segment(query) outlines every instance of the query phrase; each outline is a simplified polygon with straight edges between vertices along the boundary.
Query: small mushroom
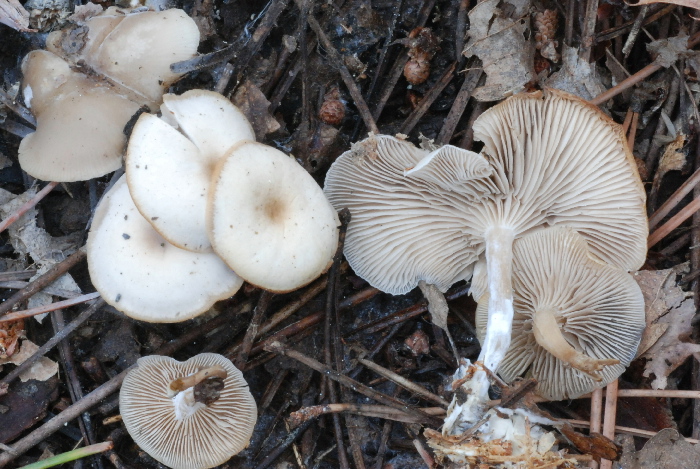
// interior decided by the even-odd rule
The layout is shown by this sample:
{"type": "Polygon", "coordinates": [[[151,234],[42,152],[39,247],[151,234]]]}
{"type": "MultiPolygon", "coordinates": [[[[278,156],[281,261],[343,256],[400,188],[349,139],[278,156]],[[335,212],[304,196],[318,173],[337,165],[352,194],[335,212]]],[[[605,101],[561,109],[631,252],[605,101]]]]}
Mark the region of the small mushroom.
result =
{"type": "Polygon", "coordinates": [[[206,229],[205,217],[206,203],[214,169],[218,162],[226,156],[228,150],[238,142],[255,138],[252,127],[241,111],[222,95],[210,91],[192,90],[180,96],[169,94],[164,95],[161,109],[163,120],[151,114],[142,114],[135,125],[129,141],[125,163],[127,180],[130,192],[140,212],[162,236],[175,246],[195,252],[210,252],[211,248],[206,229]]]}
{"type": "Polygon", "coordinates": [[[186,320],[205,312],[217,301],[232,296],[244,282],[214,253],[195,253],[173,246],[157,233],[141,215],[131,199],[125,177],[123,175],[104,197],[96,209],[87,243],[88,266],[92,283],[107,303],[131,317],[148,322],[177,322],[186,320]]]}
{"type": "MultiPolygon", "coordinates": [[[[644,300],[640,288],[629,273],[619,268],[602,263],[590,254],[585,240],[571,228],[558,226],[532,233],[516,240],[513,249],[513,267],[514,317],[511,345],[498,371],[506,382],[510,382],[526,373],[539,381],[535,392],[551,400],[571,399],[608,384],[622,373],[634,357],[645,326],[644,300]]],[[[488,294],[484,294],[479,302],[476,315],[476,325],[480,338],[484,336],[488,315],[488,294]]]]}
{"type": "Polygon", "coordinates": [[[257,420],[257,407],[242,373],[224,356],[211,353],[203,353],[183,362],[164,356],[149,356],[138,359],[136,368],[128,373],[122,385],[119,398],[120,411],[127,430],[136,443],[154,459],[174,469],[206,469],[222,464],[247,447],[257,420]],[[206,386],[208,381],[215,385],[206,386]]]}
{"type": "Polygon", "coordinates": [[[292,158],[271,147],[247,140],[235,146],[214,172],[207,211],[209,234],[213,248],[229,266],[248,282],[273,292],[288,292],[308,284],[328,269],[337,248],[339,220],[337,214],[314,179],[292,158]]]}

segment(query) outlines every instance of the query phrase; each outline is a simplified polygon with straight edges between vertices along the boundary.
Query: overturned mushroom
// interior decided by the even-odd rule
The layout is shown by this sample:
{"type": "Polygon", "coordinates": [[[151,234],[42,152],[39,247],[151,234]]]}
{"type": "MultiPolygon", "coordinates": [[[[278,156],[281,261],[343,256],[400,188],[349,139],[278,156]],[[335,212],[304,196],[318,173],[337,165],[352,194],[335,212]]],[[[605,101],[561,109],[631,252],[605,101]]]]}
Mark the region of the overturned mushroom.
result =
{"type": "Polygon", "coordinates": [[[228,99],[217,93],[201,90],[191,90],[180,96],[165,94],[161,108],[163,119],[150,114],[141,115],[134,128],[129,141],[126,158],[126,174],[130,192],[139,210],[158,232],[171,243],[183,249],[198,252],[212,251],[205,225],[206,205],[214,168],[232,146],[241,141],[255,139],[254,131],[246,118],[228,99]]]}
{"type": "MultiPolygon", "coordinates": [[[[360,276],[380,269],[379,264],[390,261],[392,278],[403,280],[395,290],[402,292],[415,285],[420,277],[444,290],[456,279],[469,277],[474,257],[484,252],[489,303],[488,324],[478,361],[495,372],[509,347],[513,313],[511,276],[513,240],[539,227],[562,224],[574,228],[585,238],[593,255],[606,263],[628,270],[639,268],[645,259],[647,228],[644,206],[645,194],[621,128],[596,108],[576,97],[557,90],[543,92],[516,95],[483,113],[474,124],[475,137],[485,143],[481,155],[450,149],[426,156],[426,163],[419,163],[417,154],[408,159],[406,150],[397,151],[395,138],[372,136],[339,158],[329,171],[325,190],[336,209],[349,207],[353,217],[348,230],[345,250],[351,265],[360,276]],[[430,268],[432,258],[448,259],[452,267],[430,268]],[[486,168],[476,175],[472,169],[479,158],[486,168]],[[357,255],[358,246],[371,254],[357,255]]],[[[451,410],[463,417],[451,416],[453,423],[472,423],[482,415],[481,405],[487,400],[488,379],[481,370],[468,384],[470,401],[451,410]]],[[[453,428],[458,432],[464,428],[459,424],[453,428]]],[[[374,283],[378,288],[391,291],[374,283]]]]}
{"type": "Polygon", "coordinates": [[[281,292],[291,291],[308,284],[328,269],[337,248],[339,220],[337,214],[314,179],[292,158],[269,146],[249,141],[236,145],[215,170],[207,210],[208,230],[213,249],[233,269],[248,282],[270,291],[281,292]]]}
{"type": "Polygon", "coordinates": [[[130,196],[125,177],[121,177],[103,198],[96,210],[87,243],[88,264],[91,280],[106,302],[133,318],[151,322],[177,322],[192,318],[206,311],[217,301],[233,295],[242,285],[243,280],[227,267],[219,257],[212,253],[196,253],[184,250],[172,245],[159,235],[137,210],[130,196]]]}
{"type": "Polygon", "coordinates": [[[219,354],[203,353],[182,363],[165,356],[149,356],[138,359],[137,367],[128,373],[122,385],[119,398],[120,411],[127,430],[137,444],[156,460],[174,469],[206,469],[222,464],[248,446],[257,418],[257,408],[243,375],[229,360],[219,354]]]}
{"type": "MultiPolygon", "coordinates": [[[[509,382],[526,373],[538,381],[536,393],[553,400],[575,398],[596,388],[604,386],[618,377],[634,357],[645,325],[644,304],[640,288],[630,274],[619,268],[602,263],[591,256],[583,238],[570,228],[557,226],[533,233],[516,240],[513,250],[513,268],[514,314],[512,342],[499,370],[505,381],[509,382]]],[[[480,338],[484,335],[488,318],[488,294],[483,294],[477,309],[476,322],[480,338]]]]}

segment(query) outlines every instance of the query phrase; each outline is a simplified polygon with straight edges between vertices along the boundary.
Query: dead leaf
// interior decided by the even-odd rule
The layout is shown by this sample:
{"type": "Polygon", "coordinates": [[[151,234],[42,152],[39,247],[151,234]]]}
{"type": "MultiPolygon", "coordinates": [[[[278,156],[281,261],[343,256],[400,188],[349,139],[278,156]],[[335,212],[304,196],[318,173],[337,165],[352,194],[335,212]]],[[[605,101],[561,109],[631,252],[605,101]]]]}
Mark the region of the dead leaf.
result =
{"type": "Polygon", "coordinates": [[[530,27],[530,0],[510,0],[506,2],[499,0],[485,0],[474,7],[469,13],[470,28],[468,34],[469,38],[462,54],[468,57],[475,55],[481,59],[486,77],[486,84],[474,90],[473,97],[479,101],[495,101],[523,90],[526,84],[535,78],[534,63],[535,47],[533,41],[524,39],[530,27]]]}
{"type": "Polygon", "coordinates": [[[559,89],[576,95],[586,100],[589,100],[605,91],[605,87],[602,84],[595,70],[595,65],[592,65],[585,60],[579,58],[577,49],[563,45],[562,52],[562,66],[560,70],[552,75],[544,81],[544,86],[559,89]]]}
{"type": "Polygon", "coordinates": [[[270,103],[260,89],[250,81],[246,80],[238,89],[232,98],[232,102],[243,112],[251,123],[255,132],[257,140],[263,140],[265,136],[280,129],[280,123],[270,114],[269,109],[270,103]]]}
{"type": "Polygon", "coordinates": [[[655,389],[665,389],[667,385],[667,376],[692,354],[700,358],[700,345],[684,341],[690,338],[692,331],[692,320],[697,313],[692,298],[677,286],[676,276],[683,267],[677,266],[676,268],[658,271],[641,271],[634,274],[644,296],[647,327],[638,350],[639,355],[648,360],[645,367],[644,376],[648,377],[653,373],[655,378],[651,385],[655,389]]]}
{"type": "Polygon", "coordinates": [[[0,23],[4,24],[19,31],[29,32],[34,30],[29,29],[29,12],[16,0],[0,0],[0,23]]]}
{"type": "MultiPolygon", "coordinates": [[[[25,371],[19,375],[20,380],[24,382],[31,380],[45,381],[58,373],[58,363],[46,357],[41,357],[25,371]]],[[[19,365],[35,354],[39,347],[28,339],[22,341],[19,352],[7,358],[0,359],[0,366],[9,363],[19,365]]]]}
{"type": "Polygon", "coordinates": [[[700,467],[700,446],[689,444],[676,430],[668,428],[660,431],[649,440],[640,451],[635,451],[635,447],[633,437],[623,438],[623,453],[618,464],[613,467],[617,469],[629,468],[646,469],[672,469],[700,467]]]}
{"type": "Polygon", "coordinates": [[[447,316],[449,312],[449,307],[443,293],[434,285],[425,283],[427,282],[421,280],[418,285],[421,291],[428,302],[428,309],[431,315],[432,323],[444,330],[449,332],[447,328],[447,316]]]}
{"type": "Polygon", "coordinates": [[[634,6],[641,6],[655,4],[657,3],[672,4],[691,8],[700,9],[700,0],[640,0],[635,3],[628,3],[629,5],[634,6]]]}
{"type": "Polygon", "coordinates": [[[654,62],[663,67],[668,68],[681,58],[699,57],[700,52],[687,49],[688,35],[684,33],[677,36],[653,41],[647,45],[647,50],[656,56],[654,62]]]}
{"type": "Polygon", "coordinates": [[[677,170],[681,170],[684,166],[686,162],[686,155],[680,151],[685,145],[686,136],[682,133],[679,133],[677,137],[671,142],[667,146],[660,160],[658,170],[661,173],[659,177],[661,177],[670,171],[677,170]]]}
{"type": "Polygon", "coordinates": [[[621,446],[599,433],[591,432],[590,435],[585,435],[574,430],[572,426],[568,423],[564,423],[561,427],[558,427],[559,431],[582,453],[592,455],[597,462],[602,458],[612,460],[616,460],[620,458],[622,450],[621,446]]]}
{"type": "Polygon", "coordinates": [[[55,400],[58,394],[57,390],[58,378],[53,378],[45,382],[33,381],[24,382],[17,380],[10,385],[8,393],[0,397],[0,408],[6,410],[0,413],[0,443],[6,443],[15,439],[25,430],[31,427],[45,416],[49,402],[55,400]]]}
{"type": "Polygon", "coordinates": [[[5,358],[10,357],[19,349],[19,339],[23,337],[24,333],[24,319],[19,319],[14,321],[7,321],[0,324],[0,358],[5,358]]]}

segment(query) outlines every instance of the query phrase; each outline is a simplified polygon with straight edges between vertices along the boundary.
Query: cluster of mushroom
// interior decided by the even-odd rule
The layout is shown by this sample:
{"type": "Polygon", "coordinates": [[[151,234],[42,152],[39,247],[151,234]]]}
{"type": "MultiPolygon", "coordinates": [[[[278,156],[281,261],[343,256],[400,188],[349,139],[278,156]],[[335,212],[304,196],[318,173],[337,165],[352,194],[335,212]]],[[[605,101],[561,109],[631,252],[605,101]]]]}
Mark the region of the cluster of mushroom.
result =
{"type": "Polygon", "coordinates": [[[272,292],[292,291],[314,280],[330,266],[338,241],[338,217],[319,186],[294,159],[271,147],[255,142],[253,130],[244,115],[225,97],[211,91],[191,90],[180,96],[165,94],[160,117],[146,113],[139,116],[129,140],[125,163],[126,173],[109,191],[97,207],[87,244],[88,262],[92,282],[107,302],[131,317],[151,322],[174,322],[189,319],[207,310],[215,301],[234,295],[244,280],[272,292]]]}
{"type": "Polygon", "coordinates": [[[218,354],[204,353],[183,362],[164,356],[149,356],[138,359],[136,368],[128,373],[122,385],[119,398],[120,412],[127,430],[137,444],[156,460],[174,469],[202,469],[214,467],[225,462],[248,446],[257,420],[257,407],[241,372],[226,358],[218,354]]]}
{"type": "Polygon", "coordinates": [[[88,19],[76,19],[76,23],[68,29],[51,33],[47,39],[47,50],[31,51],[22,62],[23,79],[22,87],[25,103],[37,119],[37,131],[24,137],[19,148],[19,159],[22,169],[35,178],[48,181],[71,182],[102,176],[121,167],[126,140],[123,130],[132,115],[144,105],[156,112],[166,89],[181,76],[170,71],[171,63],[195,57],[199,41],[199,31],[194,21],[181,10],[151,11],[132,11],[112,7],[88,19]]]}
{"type": "Polygon", "coordinates": [[[645,324],[642,295],[629,273],[644,264],[648,231],[644,207],[645,193],[621,128],[595,107],[572,95],[557,90],[515,95],[483,113],[474,124],[474,137],[485,144],[480,154],[449,146],[424,150],[390,136],[371,136],[340,157],[329,170],[325,191],[336,209],[348,207],[352,214],[344,251],[355,272],[380,290],[403,295],[423,281],[445,292],[453,283],[473,277],[471,293],[479,304],[477,317],[482,349],[477,362],[462,381],[467,401],[451,403],[443,434],[461,433],[483,416],[489,383],[483,367],[500,373],[508,382],[527,372],[539,380],[537,392],[552,399],[573,398],[616,379],[633,358],[645,324]]]}

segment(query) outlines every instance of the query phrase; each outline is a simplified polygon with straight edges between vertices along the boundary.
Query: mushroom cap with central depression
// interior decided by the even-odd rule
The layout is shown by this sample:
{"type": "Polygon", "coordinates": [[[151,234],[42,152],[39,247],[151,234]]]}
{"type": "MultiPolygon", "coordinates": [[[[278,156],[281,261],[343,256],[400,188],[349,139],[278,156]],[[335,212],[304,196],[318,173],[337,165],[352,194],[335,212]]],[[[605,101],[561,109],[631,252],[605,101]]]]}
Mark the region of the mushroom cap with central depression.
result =
{"type": "Polygon", "coordinates": [[[248,140],[235,146],[214,172],[207,213],[210,240],[214,249],[228,265],[249,283],[274,292],[292,291],[311,282],[329,268],[337,248],[339,220],[337,214],[314,179],[292,158],[274,148],[248,140]]]}

